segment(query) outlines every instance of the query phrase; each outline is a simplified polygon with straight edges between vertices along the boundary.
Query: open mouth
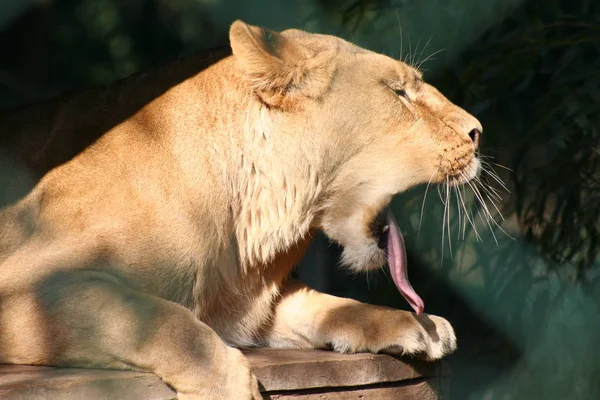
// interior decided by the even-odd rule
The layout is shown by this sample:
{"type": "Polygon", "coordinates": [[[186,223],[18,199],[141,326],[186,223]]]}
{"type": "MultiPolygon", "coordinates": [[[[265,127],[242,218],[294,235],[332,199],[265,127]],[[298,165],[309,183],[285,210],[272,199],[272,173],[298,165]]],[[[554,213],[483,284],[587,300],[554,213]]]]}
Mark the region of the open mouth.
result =
{"type": "Polygon", "coordinates": [[[370,225],[371,232],[378,243],[378,247],[385,251],[392,278],[398,290],[414,310],[416,314],[422,314],[424,307],[424,302],[415,291],[409,281],[407,270],[407,259],[404,238],[393,215],[389,209],[385,208],[375,218],[370,225]]]}

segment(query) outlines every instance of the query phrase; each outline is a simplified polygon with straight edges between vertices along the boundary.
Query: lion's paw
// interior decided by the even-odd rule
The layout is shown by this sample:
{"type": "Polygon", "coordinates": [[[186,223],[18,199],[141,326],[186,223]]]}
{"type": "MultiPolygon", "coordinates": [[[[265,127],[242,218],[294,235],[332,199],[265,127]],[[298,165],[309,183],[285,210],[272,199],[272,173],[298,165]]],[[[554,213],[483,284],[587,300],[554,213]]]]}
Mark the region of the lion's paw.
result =
{"type": "Polygon", "coordinates": [[[429,360],[436,360],[450,354],[455,351],[457,347],[456,338],[453,327],[446,319],[433,315],[423,314],[418,316],[413,314],[414,322],[409,327],[405,326],[399,327],[400,335],[395,339],[393,344],[379,349],[379,352],[393,354],[408,355],[429,360]]]}
{"type": "Polygon", "coordinates": [[[242,353],[238,349],[227,347],[226,350],[227,355],[225,360],[221,360],[220,371],[225,373],[225,376],[210,376],[208,371],[203,380],[202,390],[198,393],[184,393],[178,392],[177,400],[198,400],[221,399],[259,400],[263,398],[260,393],[258,381],[251,369],[250,363],[242,353]]]}
{"type": "Polygon", "coordinates": [[[251,370],[251,366],[249,360],[238,349],[230,348],[232,354],[232,364],[235,369],[229,375],[229,385],[233,390],[233,396],[227,398],[236,399],[258,400],[263,398],[261,394],[260,395],[258,380],[251,370]]]}
{"type": "Polygon", "coordinates": [[[359,352],[386,353],[400,355],[407,355],[428,360],[437,360],[455,351],[457,347],[454,330],[449,322],[443,318],[427,314],[417,315],[406,311],[378,308],[363,316],[339,325],[340,329],[335,329],[327,333],[327,344],[335,351],[343,353],[355,353],[359,352]]]}

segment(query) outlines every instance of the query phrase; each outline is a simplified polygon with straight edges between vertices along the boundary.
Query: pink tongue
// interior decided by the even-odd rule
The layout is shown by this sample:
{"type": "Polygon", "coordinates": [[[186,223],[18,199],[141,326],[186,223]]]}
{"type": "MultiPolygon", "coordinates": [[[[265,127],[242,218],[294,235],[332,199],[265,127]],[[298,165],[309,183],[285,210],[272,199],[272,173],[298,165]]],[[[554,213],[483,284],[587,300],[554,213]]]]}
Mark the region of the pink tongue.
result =
{"type": "Polygon", "coordinates": [[[404,240],[395,219],[390,211],[387,212],[387,222],[389,227],[388,240],[388,262],[392,276],[394,282],[400,292],[418,315],[422,313],[424,308],[423,300],[419,296],[412,287],[408,279],[407,270],[407,260],[404,240]]]}

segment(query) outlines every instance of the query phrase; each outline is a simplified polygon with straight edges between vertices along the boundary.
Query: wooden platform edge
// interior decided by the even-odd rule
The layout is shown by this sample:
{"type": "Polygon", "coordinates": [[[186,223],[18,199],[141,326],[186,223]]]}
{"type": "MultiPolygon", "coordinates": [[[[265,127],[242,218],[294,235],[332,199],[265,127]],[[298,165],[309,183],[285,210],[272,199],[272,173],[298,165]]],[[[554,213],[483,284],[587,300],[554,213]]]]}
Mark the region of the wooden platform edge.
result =
{"type": "MultiPolygon", "coordinates": [[[[429,363],[383,355],[367,353],[348,355],[316,350],[297,350],[253,349],[244,350],[260,382],[264,398],[276,400],[293,399],[298,400],[379,399],[406,399],[435,400],[441,398],[441,394],[446,393],[449,380],[449,371],[443,362],[429,363]]],[[[13,365],[0,365],[0,398],[12,400],[59,400],[83,399],[98,400],[130,399],[135,400],[168,400],[176,398],[175,392],[155,375],[141,372],[79,369],[68,369],[13,365]]]]}

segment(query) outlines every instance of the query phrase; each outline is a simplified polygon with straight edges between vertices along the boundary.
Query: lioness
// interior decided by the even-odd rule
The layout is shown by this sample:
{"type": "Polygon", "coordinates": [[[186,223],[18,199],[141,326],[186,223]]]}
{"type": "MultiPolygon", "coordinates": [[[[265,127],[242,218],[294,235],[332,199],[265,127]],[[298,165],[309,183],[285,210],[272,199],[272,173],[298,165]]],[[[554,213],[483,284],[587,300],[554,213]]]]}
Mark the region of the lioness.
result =
{"type": "MultiPolygon", "coordinates": [[[[420,72],[402,62],[358,47],[339,38],[293,30],[277,33],[236,21],[229,30],[232,54],[198,70],[114,125],[75,157],[51,169],[24,198],[3,209],[0,216],[0,362],[45,365],[146,370],[154,373],[176,389],[180,399],[260,399],[257,382],[238,347],[263,346],[278,348],[329,348],[341,352],[391,352],[438,359],[456,349],[453,327],[443,318],[422,314],[423,303],[407,279],[403,238],[387,206],[395,194],[427,181],[461,184],[475,177],[481,166],[476,154],[481,123],[423,81],[420,72]],[[416,313],[370,305],[317,292],[287,277],[307,248],[313,232],[319,229],[343,246],[343,262],[354,271],[367,271],[389,263],[394,282],[416,313]]],[[[103,91],[91,102],[89,93],[68,96],[33,113],[14,111],[2,128],[10,143],[34,143],[44,137],[42,148],[20,154],[31,169],[48,164],[67,136],[85,142],[86,132],[137,100],[137,91],[155,82],[142,76],[116,86],[113,94],[103,91]]],[[[198,62],[191,59],[160,71],[165,77],[198,62]]]]}

